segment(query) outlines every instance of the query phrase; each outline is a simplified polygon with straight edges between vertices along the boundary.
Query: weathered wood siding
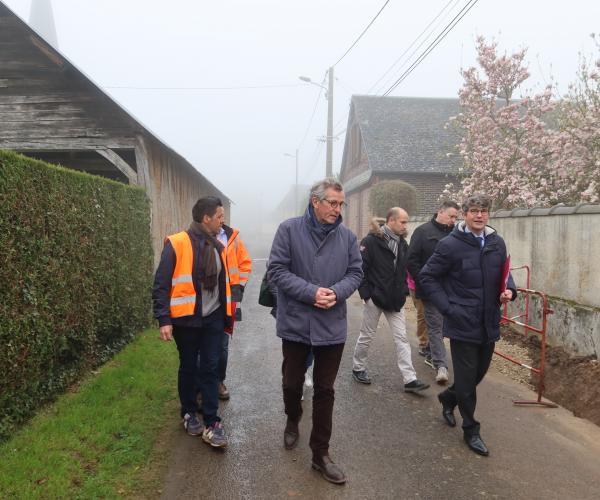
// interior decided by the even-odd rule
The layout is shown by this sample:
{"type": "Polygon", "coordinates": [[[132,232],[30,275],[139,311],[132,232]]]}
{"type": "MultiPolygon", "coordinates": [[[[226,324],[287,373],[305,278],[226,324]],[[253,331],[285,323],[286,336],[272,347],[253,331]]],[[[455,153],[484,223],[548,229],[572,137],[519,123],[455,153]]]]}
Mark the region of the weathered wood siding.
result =
{"type": "Polygon", "coordinates": [[[65,152],[65,166],[75,166],[73,157],[68,157],[69,153],[87,151],[98,152],[98,160],[86,158],[86,163],[75,168],[98,173],[113,167],[117,177],[144,187],[152,204],[152,233],[156,261],[159,257],[165,235],[188,227],[191,220],[191,208],[199,197],[207,195],[220,196],[229,214],[229,200],[182,157],[166,146],[99,89],[85,76],[42,40],[7,8],[0,4],[0,148],[17,150],[25,153],[44,152],[65,152]],[[113,150],[126,151],[131,159],[127,162],[113,150]]]}
{"type": "MultiPolygon", "coordinates": [[[[144,143],[147,153],[152,195],[153,209],[153,223],[152,234],[155,249],[162,249],[165,236],[188,228],[192,219],[192,208],[198,198],[211,195],[221,197],[228,220],[230,207],[229,200],[225,199],[207,182],[201,183],[197,181],[198,173],[184,161],[174,155],[155,139],[145,139],[144,143]]],[[[157,252],[157,257],[161,254],[157,252]]]]}

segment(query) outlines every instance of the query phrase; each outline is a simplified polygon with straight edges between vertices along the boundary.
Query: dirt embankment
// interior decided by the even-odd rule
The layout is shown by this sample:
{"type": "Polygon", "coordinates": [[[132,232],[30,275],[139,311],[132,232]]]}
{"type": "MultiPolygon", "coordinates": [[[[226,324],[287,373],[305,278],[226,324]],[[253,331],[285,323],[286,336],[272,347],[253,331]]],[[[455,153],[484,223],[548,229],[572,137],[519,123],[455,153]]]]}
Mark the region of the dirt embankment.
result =
{"type": "MultiPolygon", "coordinates": [[[[547,346],[543,397],[557,403],[573,412],[575,416],[587,419],[600,426],[600,362],[593,356],[572,356],[561,347],[547,346]]],[[[539,367],[540,359],[540,341],[536,334],[525,335],[503,326],[502,333],[502,342],[508,346],[513,346],[517,349],[524,349],[531,362],[531,366],[539,367]]],[[[532,373],[527,382],[537,390],[538,376],[532,373]]],[[[521,368],[524,373],[528,372],[521,368]]]]}

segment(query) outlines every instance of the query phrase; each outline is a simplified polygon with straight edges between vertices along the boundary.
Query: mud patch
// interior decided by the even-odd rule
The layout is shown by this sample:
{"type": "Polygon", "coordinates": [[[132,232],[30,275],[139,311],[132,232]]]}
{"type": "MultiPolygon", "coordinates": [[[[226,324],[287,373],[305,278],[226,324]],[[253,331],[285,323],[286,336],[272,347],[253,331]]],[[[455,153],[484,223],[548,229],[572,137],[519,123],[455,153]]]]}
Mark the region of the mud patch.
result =
{"type": "MultiPolygon", "coordinates": [[[[587,419],[600,426],[600,364],[594,356],[572,356],[562,347],[547,346],[546,350],[545,389],[542,396],[572,411],[575,416],[587,419]]],[[[514,346],[518,349],[522,349],[521,353],[527,359],[517,358],[523,362],[531,361],[531,366],[538,367],[540,358],[540,342],[536,333],[526,336],[508,327],[502,326],[502,340],[497,350],[505,351],[500,346],[514,346]]],[[[529,371],[530,375],[526,375],[527,381],[516,379],[537,389],[538,376],[529,371]]],[[[528,373],[525,369],[513,365],[523,372],[528,373]]],[[[510,373],[505,373],[513,378],[510,373]]]]}

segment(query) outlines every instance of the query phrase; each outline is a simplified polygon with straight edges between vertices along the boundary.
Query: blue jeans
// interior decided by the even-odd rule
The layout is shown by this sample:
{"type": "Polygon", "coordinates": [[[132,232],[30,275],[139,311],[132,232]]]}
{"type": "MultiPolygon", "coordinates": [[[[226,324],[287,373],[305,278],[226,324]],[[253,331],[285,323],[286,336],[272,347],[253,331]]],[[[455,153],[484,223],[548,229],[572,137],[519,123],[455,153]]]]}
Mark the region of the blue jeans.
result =
{"type": "MultiPolygon", "coordinates": [[[[222,348],[220,352],[218,363],[217,371],[218,375],[218,381],[222,382],[226,379],[226,375],[228,360],[228,355],[229,341],[230,335],[224,332],[223,333],[222,344],[222,348]]],[[[195,378],[195,382],[196,392],[199,393],[200,391],[200,374],[202,358],[199,352],[197,360],[197,369],[195,378]]]]}
{"type": "Polygon", "coordinates": [[[203,319],[203,324],[200,328],[179,327],[174,325],[173,334],[178,349],[180,362],[178,377],[178,389],[181,406],[181,415],[197,412],[199,410],[196,399],[197,394],[195,376],[197,371],[200,392],[202,396],[202,410],[205,426],[220,420],[217,415],[218,405],[218,376],[217,369],[222,347],[222,336],[224,328],[223,309],[219,309],[203,319]],[[197,369],[197,361],[199,354],[203,361],[201,368],[197,369]]]}

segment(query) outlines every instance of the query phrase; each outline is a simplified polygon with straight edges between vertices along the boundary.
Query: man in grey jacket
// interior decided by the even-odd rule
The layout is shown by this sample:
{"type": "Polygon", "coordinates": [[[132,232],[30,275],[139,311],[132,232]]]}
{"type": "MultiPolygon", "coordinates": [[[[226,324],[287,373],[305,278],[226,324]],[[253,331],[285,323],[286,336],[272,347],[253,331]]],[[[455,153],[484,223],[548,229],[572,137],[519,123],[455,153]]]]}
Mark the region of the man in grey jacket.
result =
{"type": "Polygon", "coordinates": [[[268,280],[277,287],[277,335],[282,338],[283,362],[282,366],[284,403],[287,421],[284,433],[284,447],[292,450],[297,444],[299,435],[298,424],[302,415],[301,401],[307,356],[312,349],[314,356],[313,425],[310,440],[313,468],[319,471],[326,480],[341,485],[346,481],[345,473],[329,458],[329,441],[331,436],[334,399],[334,385],[347,335],[346,300],[358,287],[362,278],[362,263],[356,236],[342,224],[341,211],[345,202],[342,185],[334,179],[328,178],[317,183],[311,188],[309,205],[304,215],[284,221],[279,227],[274,239],[269,260],[268,280]]]}

